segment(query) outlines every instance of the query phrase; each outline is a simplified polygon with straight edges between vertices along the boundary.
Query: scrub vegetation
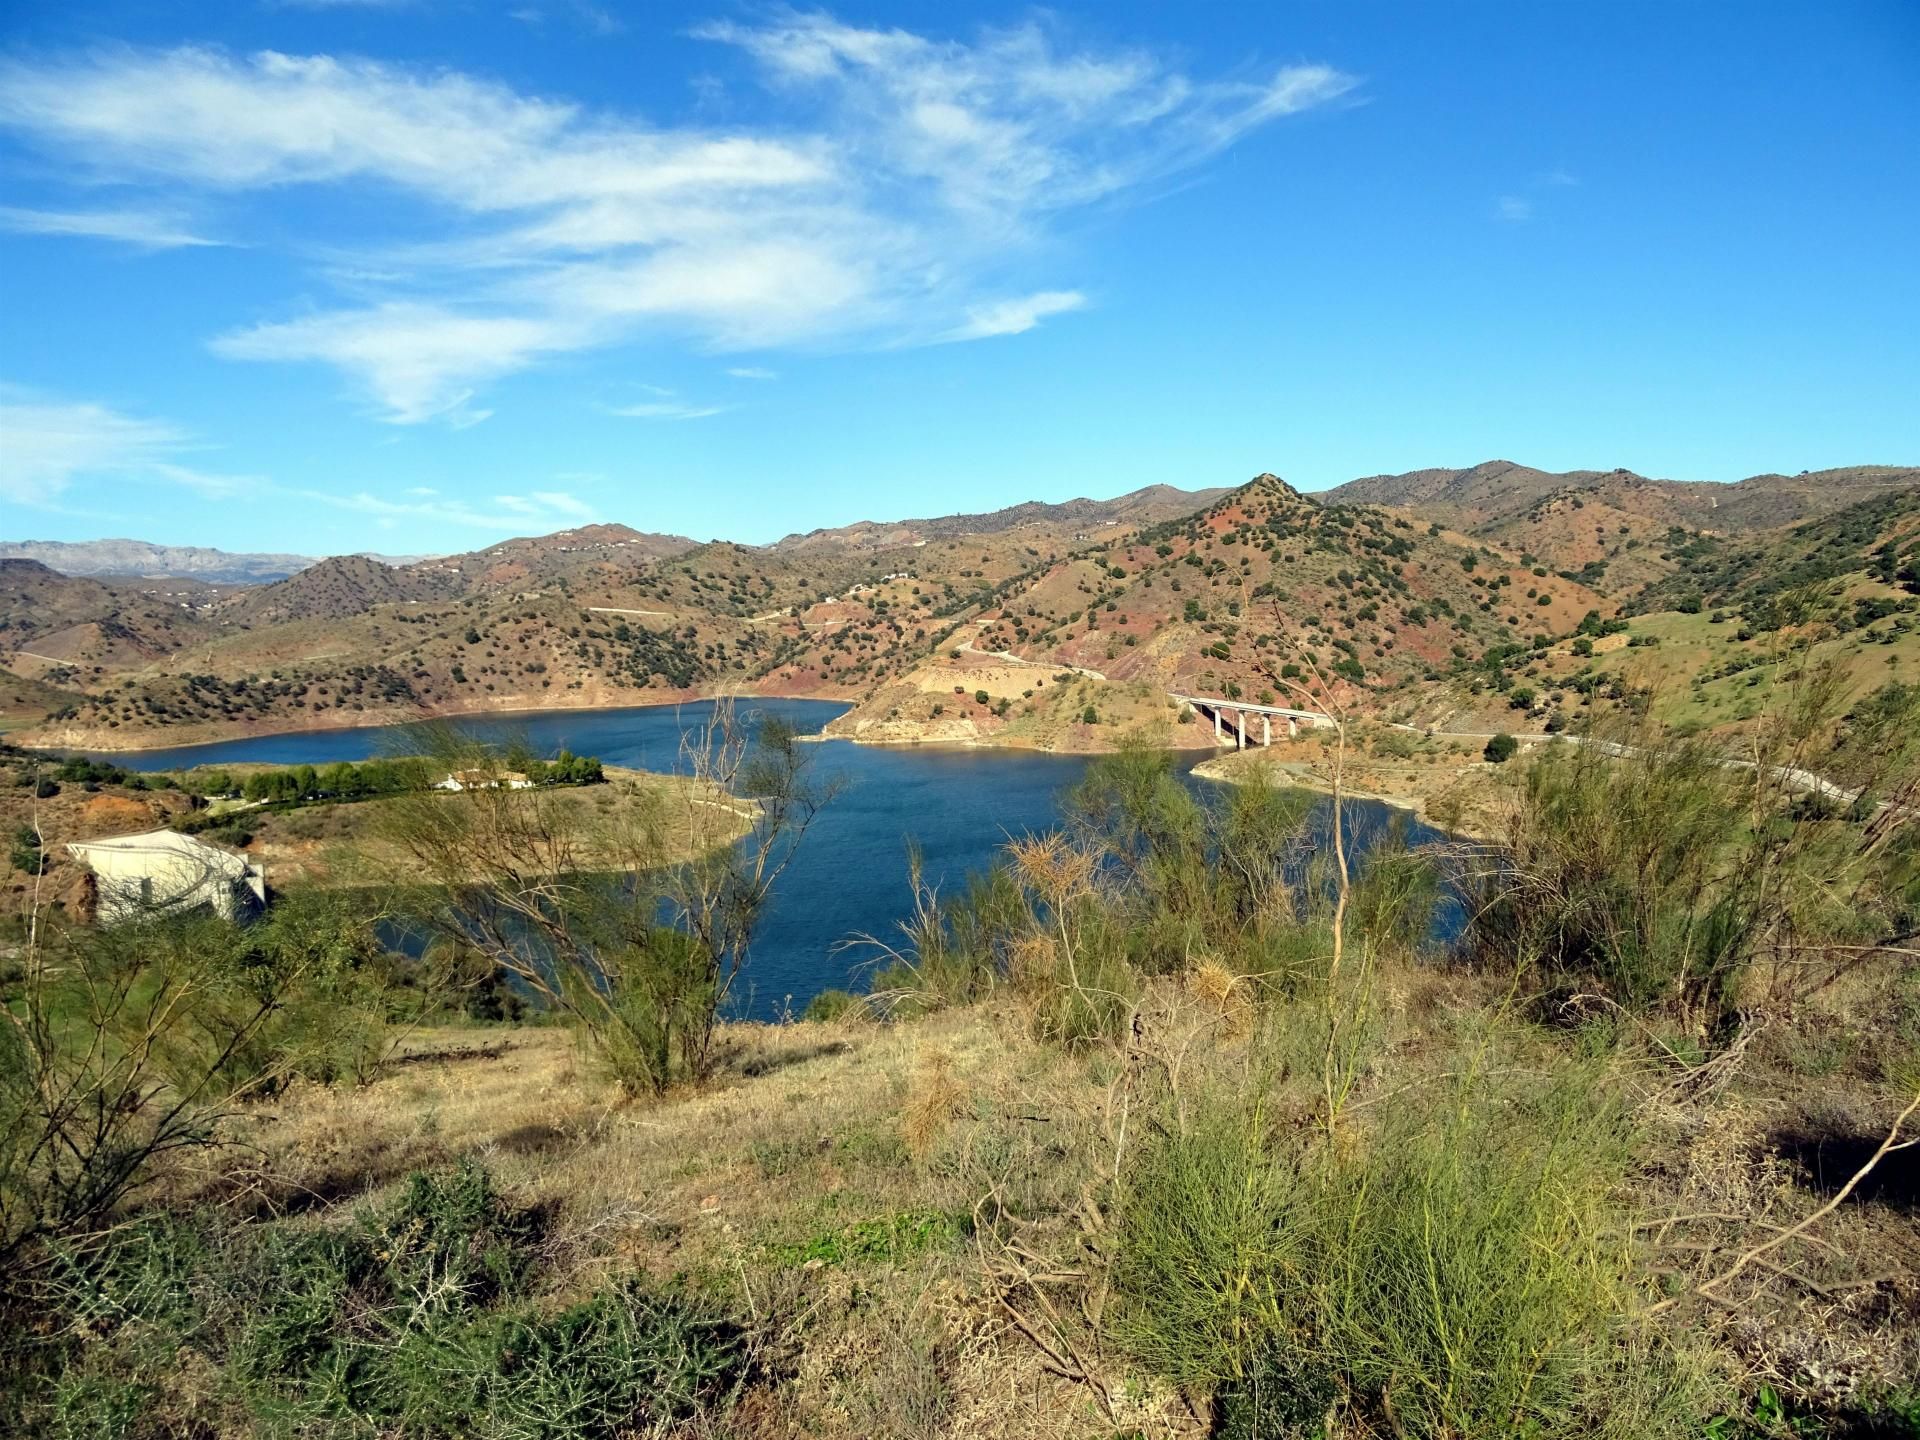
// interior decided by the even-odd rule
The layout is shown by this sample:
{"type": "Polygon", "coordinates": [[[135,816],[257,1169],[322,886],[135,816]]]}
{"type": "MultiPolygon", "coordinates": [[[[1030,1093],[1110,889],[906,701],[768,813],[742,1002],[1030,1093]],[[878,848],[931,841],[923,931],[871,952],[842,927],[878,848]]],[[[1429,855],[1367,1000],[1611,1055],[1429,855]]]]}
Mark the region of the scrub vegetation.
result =
{"type": "Polygon", "coordinates": [[[1920,1434],[1920,824],[1920,691],[1807,664],[1781,684],[1742,751],[1728,753],[1643,717],[1509,757],[1490,841],[1350,851],[1336,742],[1332,800],[1271,784],[1263,770],[1199,794],[1144,740],[1095,761],[1052,832],[1012,841],[995,870],[944,896],[922,881],[900,934],[864,939],[870,983],[777,1026],[726,1021],[769,885],[822,804],[799,744],[775,728],[751,745],[722,711],[668,802],[713,815],[712,844],[664,864],[656,812],[604,815],[539,788],[388,800],[407,884],[280,904],[245,931],[179,919],[105,932],[54,924],[32,934],[8,973],[0,1058],[0,1406],[32,1435],[916,1437],[1646,1437],[1650,1440],[1920,1434]],[[378,942],[399,921],[426,930],[425,960],[396,962],[378,942]]]}

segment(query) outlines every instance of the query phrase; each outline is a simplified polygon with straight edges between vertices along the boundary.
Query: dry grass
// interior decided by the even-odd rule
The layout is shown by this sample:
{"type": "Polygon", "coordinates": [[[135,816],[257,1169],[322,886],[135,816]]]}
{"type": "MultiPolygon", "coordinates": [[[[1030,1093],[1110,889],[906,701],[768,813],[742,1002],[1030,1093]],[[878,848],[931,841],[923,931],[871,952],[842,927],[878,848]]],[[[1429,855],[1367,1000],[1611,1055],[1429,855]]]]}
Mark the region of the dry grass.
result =
{"type": "Polygon", "coordinates": [[[374,1083],[358,1089],[302,1087],[239,1118],[232,1149],[199,1174],[174,1177],[182,1198],[217,1197],[252,1213],[318,1214],[375,1197],[414,1169],[475,1155],[518,1203],[553,1206],[561,1299],[585,1296],[619,1273],[701,1276],[762,1325],[778,1379],[747,1399],[735,1433],[753,1436],[1079,1437],[1107,1433],[1090,1393],[1048,1372],[985,1287],[963,1230],[987,1170],[1030,1190],[1078,1173],[1058,1149],[1087,1150],[1101,1093],[1079,1062],[1030,1044],[1021,1015],[980,1007],[937,1015],[913,1026],[808,1023],[727,1027],[725,1073],[715,1086],[652,1103],[623,1103],[559,1028],[453,1029],[416,1033],[374,1083]]]}
{"type": "MultiPolygon", "coordinates": [[[[247,852],[267,865],[275,887],[381,885],[410,872],[410,857],[386,833],[393,807],[406,801],[397,797],[338,804],[317,804],[281,811],[242,812],[240,817],[255,833],[247,852]]],[[[692,779],[607,767],[607,783],[546,793],[556,818],[584,834],[634,813],[658,813],[665,827],[659,841],[663,860],[685,859],[698,849],[735,840],[748,828],[741,801],[692,779]]],[[[460,805],[462,796],[433,797],[439,804],[460,805]]],[[[622,864],[621,857],[609,856],[609,864],[622,864]]]]}
{"type": "MultiPolygon", "coordinates": [[[[174,1199],[212,1200],[305,1224],[384,1194],[410,1170],[476,1156],[517,1204],[549,1206],[549,1301],[578,1300],[626,1274],[691,1277],[754,1326],[760,1375],[719,1433],[746,1440],[887,1436],[987,1440],[1199,1436],[1207,1414],[1124,1358],[1100,1318],[1112,1177],[1138,1154],[1151,1123],[1183,1133],[1205,1098],[1272,1088],[1277,1133],[1307,1133],[1316,1043],[1299,1011],[1252,1004],[1245,980],[1207,960],[1147,986],[1125,1044],[1077,1053],[1034,1041],[1031,1015],[1009,1000],[939,1011],[909,1025],[845,1022],[726,1026],[723,1070],[714,1085],[648,1102],[623,1102],[558,1027],[450,1029],[415,1033],[369,1086],[297,1089],[238,1117],[236,1142],[201,1174],[175,1176],[174,1199]],[[994,1223],[968,1236],[976,1214],[994,1223]]],[[[1920,1238],[1909,1211],[1884,1201],[1849,1206],[1774,1258],[1787,1273],[1755,1267],[1722,1308],[1695,1302],[1671,1313],[1675,1333],[1710,1337],[1728,1384],[1765,1382],[1798,1399],[1833,1404],[1877,1392],[1920,1365],[1920,1238]]],[[[1757,1046],[1704,1089],[1657,1052],[1625,1059],[1647,1141],[1630,1197],[1639,1263],[1681,1292],[1758,1236],[1801,1219],[1820,1199],[1777,1138],[1800,1113],[1757,1046]]],[[[1541,1074],[1564,1048],[1548,1031],[1508,1025],[1502,1047],[1486,1039],[1499,979],[1385,965],[1375,1047],[1352,1104],[1359,1136],[1391,1107],[1438,1095],[1470,1056],[1493,1077],[1541,1074]]]]}

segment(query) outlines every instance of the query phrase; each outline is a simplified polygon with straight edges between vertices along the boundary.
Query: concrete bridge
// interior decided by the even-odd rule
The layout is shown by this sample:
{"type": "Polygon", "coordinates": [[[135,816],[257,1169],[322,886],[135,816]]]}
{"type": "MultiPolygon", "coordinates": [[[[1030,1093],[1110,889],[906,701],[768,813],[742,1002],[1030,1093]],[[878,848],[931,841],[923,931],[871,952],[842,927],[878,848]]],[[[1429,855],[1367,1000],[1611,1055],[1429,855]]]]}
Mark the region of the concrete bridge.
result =
{"type": "Polygon", "coordinates": [[[1169,692],[1172,699],[1192,706],[1198,713],[1210,713],[1213,718],[1216,742],[1227,744],[1226,726],[1231,725],[1236,748],[1245,749],[1249,741],[1249,716],[1257,717],[1260,725],[1259,744],[1270,745],[1272,738],[1272,722],[1277,717],[1285,721],[1289,739],[1296,735],[1301,724],[1310,728],[1331,727],[1336,723],[1332,717],[1321,713],[1213,697],[1195,696],[1169,692]]]}

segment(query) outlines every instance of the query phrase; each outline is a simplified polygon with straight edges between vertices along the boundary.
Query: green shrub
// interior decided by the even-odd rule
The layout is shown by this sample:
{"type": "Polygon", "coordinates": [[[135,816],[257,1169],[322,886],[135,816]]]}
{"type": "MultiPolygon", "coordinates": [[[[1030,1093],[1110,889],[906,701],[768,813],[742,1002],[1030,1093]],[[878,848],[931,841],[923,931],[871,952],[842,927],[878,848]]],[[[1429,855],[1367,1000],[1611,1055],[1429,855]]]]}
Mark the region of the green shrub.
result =
{"type": "Polygon", "coordinates": [[[1514,756],[1518,749],[1518,741],[1511,735],[1503,733],[1495,735],[1488,740],[1483,751],[1484,760],[1494,764],[1503,764],[1514,756]]]}
{"type": "Polygon", "coordinates": [[[1572,1071],[1533,1086],[1464,1084],[1395,1105],[1372,1132],[1341,1146],[1307,1145],[1264,1120],[1259,1104],[1215,1095],[1186,1125],[1143,1144],[1126,1176],[1115,1277],[1117,1338],[1142,1365],[1174,1382],[1219,1393],[1223,1434],[1316,1436],[1329,1412],[1343,1409],[1349,1429],[1434,1440],[1457,1436],[1648,1437],[1689,1435],[1693,1397],[1685,1368],[1637,1330],[1627,1231],[1612,1201],[1628,1168],[1627,1125],[1589,1073],[1572,1071]]]}
{"type": "Polygon", "coordinates": [[[1024,899],[1005,866],[997,866],[983,875],[970,876],[961,894],[943,897],[926,881],[918,847],[909,847],[909,872],[915,907],[900,923],[900,943],[888,945],[873,937],[863,937],[885,957],[870,982],[873,996],[891,1014],[916,1014],[947,1006],[967,1004],[984,997],[999,983],[1006,969],[1005,955],[1011,938],[1025,918],[1024,899]]]}
{"type": "Polygon", "coordinates": [[[1846,677],[1829,669],[1797,678],[1756,738],[1755,760],[1732,763],[1710,738],[1678,740],[1645,724],[1619,741],[1555,745],[1528,771],[1505,840],[1510,864],[1488,878],[1467,939],[1479,959],[1507,968],[1532,967],[1635,1006],[1667,1005],[1710,1027],[1729,1019],[1748,975],[1762,975],[1778,996],[1811,991],[1882,957],[1875,950],[1910,930],[1920,892],[1913,827],[1888,827],[1870,811],[1848,812],[1801,793],[1788,766],[1834,768],[1871,796],[1912,784],[1920,749],[1909,726],[1859,729],[1856,748],[1830,749],[1835,706],[1846,677]]]}
{"type": "Polygon", "coordinates": [[[865,999],[843,989],[830,988],[820,992],[809,1001],[803,1012],[803,1018],[809,1021],[829,1022],[865,1013],[865,999]]]}
{"type": "Polygon", "coordinates": [[[1140,979],[1125,959],[1125,936],[1103,932],[1095,944],[1085,944],[1085,931],[1074,945],[1048,946],[1036,953],[1045,957],[1025,966],[1018,977],[1024,989],[1034,997],[1033,1032],[1043,1040],[1068,1045],[1119,1038],[1141,993],[1140,979]]]}
{"type": "Polygon", "coordinates": [[[47,867],[47,858],[42,847],[39,832],[30,826],[22,825],[16,829],[9,855],[9,862],[12,868],[30,875],[40,875],[47,867]]]}
{"type": "Polygon", "coordinates": [[[1127,1177],[1114,1288],[1123,1302],[1115,1318],[1115,1337],[1147,1368],[1182,1386],[1209,1389],[1250,1379],[1261,1355],[1276,1345],[1296,1345],[1311,1339],[1314,1316],[1302,1303],[1299,1275],[1311,1243],[1299,1175],[1276,1150],[1258,1115],[1216,1104],[1203,1113],[1186,1133],[1163,1133],[1140,1147],[1127,1177]]]}
{"type": "Polygon", "coordinates": [[[98,1226],[149,1178],[153,1159],[213,1142],[216,1106],[237,1096],[271,1091],[296,1075],[323,1081],[366,1075],[379,1060],[395,980],[387,958],[374,943],[364,905],[342,896],[313,896],[283,901],[263,923],[242,927],[203,917],[160,917],[103,929],[70,929],[44,938],[41,962],[24,971],[6,995],[11,1021],[0,1034],[0,1289],[51,1243],[98,1226]]]}
{"type": "MultiPolygon", "coordinates": [[[[606,998],[601,1024],[581,1030],[583,1043],[607,1074],[629,1095],[661,1093],[678,1077],[694,1073],[694,1051],[715,1003],[716,976],[697,940],[669,927],[651,927],[638,942],[625,947],[620,968],[599,982],[606,998]]],[[[568,993],[592,981],[571,971],[561,973],[568,993]]]]}
{"type": "Polygon", "coordinates": [[[87,1340],[68,1349],[20,1413],[48,1421],[55,1434],[119,1434],[172,1396],[171,1376],[189,1356],[218,1371],[220,1403],[236,1408],[217,1429],[224,1434],[248,1415],[260,1434],[361,1434],[561,1440],[655,1432],[723,1402],[744,1367],[740,1331],[701,1303],[629,1280],[558,1311],[526,1299],[541,1256],[542,1218],[509,1204],[470,1161],[446,1172],[411,1174],[391,1202],[365,1210],[350,1223],[317,1227],[149,1216],[64,1259],[62,1321],[87,1340]]]}
{"type": "Polygon", "coordinates": [[[742,1348],[737,1330],[678,1297],[658,1295],[631,1279],[553,1315],[523,1306],[463,1327],[410,1334],[393,1352],[377,1396],[378,1410],[404,1433],[454,1437],[484,1434],[506,1440],[570,1440],[647,1433],[692,1416],[725,1397],[741,1370],[742,1348]]]}

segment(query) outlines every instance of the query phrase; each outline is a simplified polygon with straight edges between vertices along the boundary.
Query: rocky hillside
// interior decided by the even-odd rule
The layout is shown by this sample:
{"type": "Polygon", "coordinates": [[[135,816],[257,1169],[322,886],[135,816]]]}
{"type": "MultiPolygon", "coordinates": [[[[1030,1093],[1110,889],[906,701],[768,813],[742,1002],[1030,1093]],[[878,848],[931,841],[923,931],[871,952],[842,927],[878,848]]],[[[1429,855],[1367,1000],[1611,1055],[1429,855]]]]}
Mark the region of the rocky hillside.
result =
{"type": "Polygon", "coordinates": [[[396,568],[362,556],[329,557],[286,579],[240,592],[220,607],[216,616],[221,625],[251,628],[307,619],[344,619],[368,613],[377,606],[451,598],[459,591],[454,580],[422,567],[396,568]]]}
{"type": "Polygon", "coordinates": [[[1323,493],[1320,498],[1333,503],[1383,505],[1409,509],[1448,525],[1475,531],[1530,516],[1542,503],[1576,496],[1660,523],[1725,534],[1778,528],[1825,514],[1881,492],[1920,487],[1920,468],[1893,466],[1852,466],[1796,475],[1764,474],[1733,483],[1652,479],[1627,470],[1548,472],[1497,459],[1464,470],[1432,469],[1357,479],[1323,493]]]}
{"type": "Polygon", "coordinates": [[[96,683],[196,643],[208,632],[194,602],[157,595],[142,586],[63,576],[34,560],[0,559],[0,662],[14,674],[59,685],[96,683]]]}
{"type": "MultiPolygon", "coordinates": [[[[0,562],[0,655],[21,686],[4,717],[37,742],[94,748],[184,743],[231,734],[492,710],[633,704],[732,690],[848,698],[859,707],[847,723],[860,735],[1099,748],[1113,725],[1151,720],[1169,691],[1284,701],[1310,660],[1330,676],[1355,712],[1405,718],[1474,708],[1489,687],[1622,613],[1758,603],[1760,588],[1821,576],[1902,607],[1898,577],[1913,566],[1914,471],[1823,471],[1831,494],[1867,497],[1798,526],[1721,536],[1696,527],[1699,489],[1607,471],[1557,477],[1511,465],[1428,472],[1307,497],[1271,474],[1181,511],[1193,494],[1158,487],[1110,502],[1077,502],[815,534],[770,547],[688,540],[599,525],[395,568],[361,557],[330,560],[274,584],[233,593],[185,582],[107,583],[59,575],[30,561],[0,562]],[[1341,501],[1364,492],[1399,496],[1391,506],[1341,501]]],[[[1800,478],[1764,477],[1714,491],[1723,508],[1814,504],[1800,478]]]]}
{"type": "Polygon", "coordinates": [[[1462,470],[1426,470],[1357,480],[1322,494],[1322,500],[1387,506],[1520,552],[1605,594],[1623,601],[1685,568],[1679,555],[1693,545],[1727,537],[1764,535],[1874,498],[1920,489],[1920,471],[1911,467],[1855,466],[1789,476],[1769,473],[1730,484],[1650,479],[1625,470],[1549,473],[1501,460],[1462,470]]]}

